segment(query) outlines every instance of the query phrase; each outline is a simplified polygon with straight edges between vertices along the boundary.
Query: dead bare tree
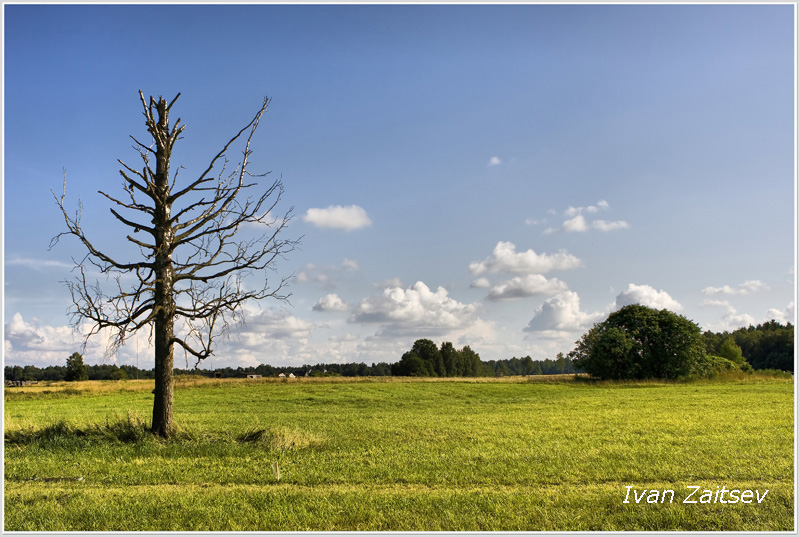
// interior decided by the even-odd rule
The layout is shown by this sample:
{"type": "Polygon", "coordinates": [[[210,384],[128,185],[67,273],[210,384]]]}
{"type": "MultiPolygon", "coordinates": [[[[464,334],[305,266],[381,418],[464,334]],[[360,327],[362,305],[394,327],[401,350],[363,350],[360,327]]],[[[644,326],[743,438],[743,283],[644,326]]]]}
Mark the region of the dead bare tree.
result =
{"type": "Polygon", "coordinates": [[[152,144],[146,145],[131,135],[144,166],[139,170],[121,161],[124,195],[118,197],[98,192],[113,204],[109,211],[120,222],[133,231],[125,238],[135,246],[136,260],[121,260],[98,249],[81,228],[81,204],[72,217],[65,208],[66,182],[61,196],[53,193],[68,228],[53,239],[51,248],[64,236],[76,236],[88,252],[76,263],[76,278],[66,282],[72,297],[71,319],[76,326],[87,320],[92,327],[86,338],[111,331],[110,350],[115,350],[136,332],[147,328],[155,349],[155,383],[152,432],[167,438],[174,432],[173,407],[174,348],[176,344],[196,360],[195,366],[213,353],[213,342],[244,321],[244,303],[270,298],[285,300],[290,296],[284,292],[289,277],[266,277],[275,271],[275,260],[294,250],[299,241],[280,238],[291,219],[292,208],[278,217],[275,211],[284,191],[280,179],[268,183],[262,192],[260,180],[268,174],[252,175],[247,170],[252,138],[270,102],[267,98],[252,120],[228,141],[198,178],[181,185],[176,171],[170,182],[171,151],[185,129],[179,118],[171,128],[168,116],[180,93],[169,103],[161,97],[147,101],[140,90],[139,94],[152,144]],[[242,159],[233,170],[228,170],[227,152],[239,139],[243,145],[242,159]],[[86,269],[99,271],[108,279],[106,285],[90,281],[86,269]],[[255,238],[244,238],[256,230],[255,238]]]}

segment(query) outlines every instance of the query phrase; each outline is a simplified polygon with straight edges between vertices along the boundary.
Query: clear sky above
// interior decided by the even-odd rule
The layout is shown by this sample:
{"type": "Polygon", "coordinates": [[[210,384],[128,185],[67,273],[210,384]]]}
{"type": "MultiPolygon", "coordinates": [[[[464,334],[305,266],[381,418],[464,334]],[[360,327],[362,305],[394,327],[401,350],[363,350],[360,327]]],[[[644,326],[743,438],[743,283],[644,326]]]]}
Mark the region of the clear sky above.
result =
{"type": "MultiPolygon", "coordinates": [[[[221,146],[252,118],[266,95],[273,100],[253,142],[252,170],[282,177],[286,190],[283,208],[295,207],[287,238],[303,237],[302,248],[276,265],[278,274],[294,274],[291,303],[265,302],[250,308],[247,324],[221,345],[206,367],[396,361],[420,336],[472,347],[483,359],[548,358],[571,350],[581,334],[616,308],[633,302],[677,311],[709,330],[730,330],[772,319],[795,322],[795,111],[794,5],[376,5],[372,6],[274,5],[8,5],[4,5],[4,363],[61,366],[81,345],[69,324],[70,295],[62,283],[84,251],[77,241],[64,240],[48,251],[49,240],[65,227],[50,190],[61,192],[65,169],[68,207],[84,206],[83,223],[97,244],[118,249],[125,237],[98,191],[121,192],[118,160],[139,165],[129,136],[147,139],[138,94],[180,98],[171,113],[188,126],[172,158],[185,180],[198,176],[221,146]]],[[[136,363],[136,345],[132,341],[115,356],[103,358],[105,342],[96,337],[85,350],[86,363],[136,363]]],[[[138,341],[140,366],[153,367],[145,333],[138,341]]]]}

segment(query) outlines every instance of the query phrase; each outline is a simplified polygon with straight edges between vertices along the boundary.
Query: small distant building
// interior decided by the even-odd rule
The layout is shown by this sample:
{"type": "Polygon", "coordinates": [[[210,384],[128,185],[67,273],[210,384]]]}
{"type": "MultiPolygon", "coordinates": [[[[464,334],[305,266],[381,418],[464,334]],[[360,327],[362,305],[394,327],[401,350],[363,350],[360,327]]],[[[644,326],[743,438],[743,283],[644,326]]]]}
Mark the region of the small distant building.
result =
{"type": "Polygon", "coordinates": [[[39,383],[37,382],[39,381],[24,380],[9,380],[5,382],[5,386],[12,387],[18,387],[31,386],[39,383]]]}
{"type": "Polygon", "coordinates": [[[280,378],[284,378],[287,376],[283,373],[281,373],[277,376],[280,378]]]}
{"type": "Polygon", "coordinates": [[[247,377],[247,379],[261,379],[262,377],[262,375],[258,374],[248,374],[247,377]]]}
{"type": "Polygon", "coordinates": [[[293,373],[291,373],[287,376],[290,378],[295,378],[295,374],[293,373]]]}

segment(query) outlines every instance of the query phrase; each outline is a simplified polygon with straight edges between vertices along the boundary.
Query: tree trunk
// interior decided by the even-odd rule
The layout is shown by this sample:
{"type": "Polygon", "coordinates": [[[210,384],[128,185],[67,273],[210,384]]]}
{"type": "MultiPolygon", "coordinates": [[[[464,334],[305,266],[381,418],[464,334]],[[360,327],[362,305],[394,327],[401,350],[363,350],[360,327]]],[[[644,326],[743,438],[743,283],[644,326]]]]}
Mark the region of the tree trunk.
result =
{"type": "Polygon", "coordinates": [[[165,438],[169,437],[174,432],[173,409],[173,348],[171,342],[174,326],[173,319],[158,319],[155,324],[155,390],[152,423],[152,432],[165,438]]]}
{"type": "Polygon", "coordinates": [[[152,428],[154,433],[166,438],[174,432],[173,409],[173,372],[174,364],[173,355],[174,321],[176,308],[173,289],[174,281],[174,269],[172,261],[172,253],[174,234],[170,220],[171,216],[169,177],[170,147],[167,141],[169,134],[167,103],[161,98],[157,105],[159,119],[156,130],[161,132],[154,136],[156,143],[156,170],[154,181],[156,188],[156,198],[154,215],[155,243],[155,282],[154,307],[156,315],[154,331],[155,345],[155,389],[152,428]]]}

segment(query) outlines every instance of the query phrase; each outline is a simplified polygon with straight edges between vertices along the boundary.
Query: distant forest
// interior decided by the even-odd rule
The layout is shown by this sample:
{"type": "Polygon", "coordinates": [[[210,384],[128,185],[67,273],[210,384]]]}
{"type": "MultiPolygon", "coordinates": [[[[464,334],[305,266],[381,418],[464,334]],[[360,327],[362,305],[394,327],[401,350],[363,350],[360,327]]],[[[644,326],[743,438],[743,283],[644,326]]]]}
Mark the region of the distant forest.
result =
{"type": "MultiPolygon", "coordinates": [[[[480,377],[567,374],[578,373],[570,358],[560,353],[553,359],[535,360],[529,357],[482,361],[477,353],[467,346],[456,350],[450,342],[443,342],[439,348],[429,339],[416,340],[411,350],[405,353],[397,363],[338,363],[280,367],[263,364],[255,367],[221,368],[213,370],[175,370],[176,375],[189,374],[223,378],[240,378],[250,375],[261,375],[265,377],[275,377],[281,374],[298,376],[342,376],[346,377],[369,376],[480,377]]],[[[754,369],[774,369],[794,372],[794,326],[790,323],[783,325],[774,320],[766,323],[729,332],[716,333],[708,331],[703,334],[708,355],[721,355],[734,344],[754,369]]],[[[101,364],[84,366],[89,380],[106,380],[153,379],[153,371],[141,369],[128,365],[101,364]]],[[[5,366],[5,380],[59,381],[67,378],[67,365],[41,368],[30,366],[5,366]]]]}

